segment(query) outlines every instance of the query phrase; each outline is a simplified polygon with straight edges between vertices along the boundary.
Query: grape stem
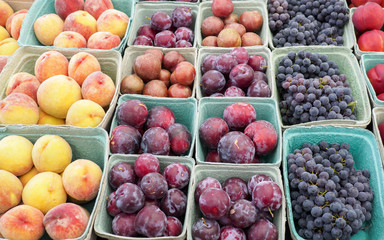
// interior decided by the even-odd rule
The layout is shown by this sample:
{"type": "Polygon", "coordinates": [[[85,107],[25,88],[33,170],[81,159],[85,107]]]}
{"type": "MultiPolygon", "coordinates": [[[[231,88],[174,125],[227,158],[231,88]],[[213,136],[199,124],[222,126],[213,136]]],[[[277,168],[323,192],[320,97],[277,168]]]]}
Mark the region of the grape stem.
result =
{"type": "Polygon", "coordinates": [[[274,216],[270,208],[268,206],[268,209],[273,219],[274,216]]]}

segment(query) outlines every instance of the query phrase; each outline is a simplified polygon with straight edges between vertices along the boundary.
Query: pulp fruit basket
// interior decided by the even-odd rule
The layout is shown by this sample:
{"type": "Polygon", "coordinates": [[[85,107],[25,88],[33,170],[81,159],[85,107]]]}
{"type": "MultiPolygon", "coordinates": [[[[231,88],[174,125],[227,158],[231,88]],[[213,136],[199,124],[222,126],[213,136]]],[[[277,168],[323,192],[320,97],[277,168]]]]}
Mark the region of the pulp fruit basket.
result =
{"type": "MultiPolygon", "coordinates": [[[[357,127],[366,128],[371,119],[371,110],[363,77],[357,60],[350,49],[342,47],[313,46],[311,47],[290,47],[275,49],[272,54],[273,70],[273,81],[276,81],[276,77],[280,60],[285,56],[287,56],[290,51],[296,52],[296,53],[303,50],[327,55],[329,60],[333,61],[338,65],[341,74],[346,74],[348,84],[351,89],[354,100],[357,101],[355,108],[356,114],[356,120],[331,120],[315,121],[293,125],[289,125],[282,123],[283,130],[296,126],[326,125],[334,125],[350,127],[357,127]]],[[[281,102],[281,95],[276,94],[277,103],[281,102]]],[[[275,89],[275,93],[279,93],[278,89],[275,89]]],[[[280,117],[281,119],[281,114],[279,110],[280,117]]]]}
{"type": "MultiPolygon", "coordinates": [[[[26,46],[18,49],[9,60],[6,69],[5,67],[0,77],[0,99],[4,99],[6,96],[6,91],[7,85],[12,75],[21,72],[26,72],[34,75],[34,69],[36,60],[45,52],[53,50],[60,52],[69,60],[74,55],[80,51],[73,49],[68,49],[64,50],[60,49],[54,49],[46,47],[40,47],[26,46]]],[[[83,50],[83,51],[91,54],[97,58],[101,67],[101,71],[110,77],[113,81],[116,87],[113,99],[106,110],[105,108],[106,113],[102,121],[97,127],[107,128],[111,118],[117,101],[120,83],[120,70],[122,58],[120,54],[116,51],[112,50],[108,52],[106,51],[95,51],[83,50]]]]}
{"type": "MultiPolygon", "coordinates": [[[[125,51],[122,63],[121,74],[121,79],[123,79],[128,75],[134,74],[134,69],[133,71],[134,64],[136,57],[143,55],[149,48],[139,47],[130,47],[125,50],[125,51]]],[[[185,57],[186,61],[190,62],[195,68],[196,72],[198,71],[198,65],[196,64],[197,52],[196,48],[181,48],[176,51],[185,57]]],[[[191,91],[192,89],[191,97],[194,97],[196,92],[196,88],[195,83],[197,80],[197,73],[193,84],[191,91]]],[[[174,49],[160,48],[157,49],[162,50],[163,54],[165,54],[171,51],[174,51],[174,49]]],[[[136,95],[138,94],[130,94],[132,95],[136,95]]],[[[140,94],[139,94],[140,97],[142,95],[140,94]]],[[[121,90],[120,93],[121,95],[121,90]]]]}
{"type": "MultiPolygon", "coordinates": [[[[54,5],[56,0],[35,0],[32,5],[28,13],[25,18],[20,32],[20,36],[17,42],[22,46],[43,46],[39,41],[36,36],[34,30],[34,22],[40,17],[46,14],[56,13],[54,5]]],[[[112,49],[118,51],[122,54],[126,46],[126,44],[130,31],[132,18],[134,14],[134,10],[135,0],[112,0],[112,3],[115,9],[125,13],[130,19],[128,23],[127,29],[124,36],[121,40],[120,45],[112,49]]],[[[53,47],[59,49],[64,49],[60,47],[53,47]]],[[[80,48],[81,51],[88,48],[80,48]]],[[[93,50],[96,51],[106,51],[104,50],[93,50]]]]}
{"type": "MultiPolygon", "coordinates": [[[[277,114],[277,106],[275,100],[268,98],[251,98],[247,99],[243,98],[202,98],[199,103],[198,127],[199,129],[203,122],[209,118],[214,117],[223,118],[224,109],[231,104],[241,102],[246,102],[252,105],[256,111],[256,120],[266,120],[272,124],[278,135],[278,141],[274,150],[261,158],[262,163],[254,164],[247,164],[245,165],[270,166],[274,166],[279,167],[281,163],[282,139],[281,124],[277,114]]],[[[201,140],[199,136],[199,132],[197,129],[196,144],[196,153],[195,155],[197,164],[223,165],[227,165],[230,163],[219,163],[205,162],[206,156],[209,150],[208,149],[201,140]]],[[[236,164],[229,164],[233,166],[240,166],[236,164]]]]}
{"type": "Polygon", "coordinates": [[[172,110],[174,114],[175,118],[175,123],[179,123],[185,125],[188,129],[191,134],[192,138],[191,145],[189,151],[184,156],[192,157],[194,150],[194,145],[196,136],[197,126],[197,103],[196,99],[192,98],[182,99],[167,99],[163,98],[142,96],[138,95],[124,94],[119,99],[117,104],[115,113],[111,122],[110,135],[111,136],[113,129],[118,126],[117,110],[122,103],[128,100],[135,99],[142,101],[147,107],[148,111],[152,108],[156,106],[165,106],[172,110]]]}
{"type": "MultiPolygon", "coordinates": [[[[126,237],[113,234],[112,227],[112,223],[113,217],[109,215],[106,208],[107,204],[108,196],[114,191],[108,182],[108,175],[111,168],[118,163],[123,162],[127,162],[133,165],[136,159],[139,155],[125,155],[117,154],[110,157],[106,169],[106,175],[103,182],[102,189],[100,205],[98,207],[98,213],[96,216],[94,228],[95,231],[98,236],[108,239],[119,240],[138,240],[144,238],[135,237],[126,237]]],[[[192,158],[184,157],[156,156],[159,160],[160,164],[160,172],[162,172],[166,166],[176,162],[182,163],[188,167],[190,171],[190,179],[188,187],[184,187],[188,189],[187,197],[188,199],[187,206],[187,210],[190,204],[189,196],[191,191],[192,183],[192,178],[194,170],[194,161],[192,158]]],[[[183,226],[182,232],[179,236],[171,237],[149,238],[145,238],[151,240],[157,239],[172,240],[170,239],[178,240],[185,239],[187,228],[190,224],[187,212],[182,222],[183,226]]]]}
{"type": "Polygon", "coordinates": [[[384,150],[383,143],[379,129],[379,125],[384,122],[384,107],[374,107],[372,111],[372,126],[373,132],[375,136],[377,142],[378,148],[380,152],[382,164],[384,165],[384,150]]]}
{"type": "MultiPolygon", "coordinates": [[[[0,139],[10,135],[17,135],[25,137],[34,144],[39,137],[46,135],[59,135],[67,141],[71,147],[73,156],[72,157],[72,161],[79,159],[87,159],[93,161],[100,167],[103,172],[103,174],[100,185],[105,177],[105,172],[108,155],[108,139],[107,132],[100,128],[88,128],[88,129],[69,126],[50,126],[46,125],[42,126],[24,126],[10,125],[6,126],[0,127],[0,139]]],[[[94,200],[81,205],[90,213],[89,222],[83,235],[75,239],[92,239],[92,233],[94,220],[96,213],[96,208],[99,202],[101,194],[101,186],[97,196],[94,200]]],[[[50,239],[47,233],[41,239],[50,239]]]]}
{"type": "Polygon", "coordinates": [[[273,212],[274,217],[272,222],[276,226],[278,233],[278,239],[281,240],[285,239],[285,234],[286,212],[285,213],[286,204],[284,200],[285,198],[283,189],[283,185],[282,178],[279,168],[274,166],[238,166],[234,167],[226,165],[218,166],[196,165],[194,171],[193,182],[193,186],[190,192],[188,201],[189,205],[189,210],[187,207],[187,213],[189,217],[189,223],[187,231],[187,239],[192,239],[192,229],[193,225],[197,220],[203,216],[199,208],[199,203],[195,201],[195,197],[194,196],[197,185],[199,182],[207,177],[211,177],[216,179],[222,184],[227,179],[231,177],[237,177],[242,179],[247,182],[253,175],[260,174],[264,174],[270,177],[280,188],[282,192],[282,199],[283,199],[281,207],[277,210],[273,212]]]}
{"type": "MultiPolygon", "coordinates": [[[[240,17],[241,14],[246,11],[257,11],[261,14],[263,19],[263,23],[260,31],[256,32],[261,38],[263,43],[261,46],[268,47],[269,36],[268,33],[269,29],[268,24],[268,16],[265,1],[233,1],[234,8],[233,13],[237,14],[240,17]]],[[[200,5],[200,12],[198,20],[196,24],[198,28],[195,32],[195,37],[198,41],[197,43],[199,47],[205,47],[202,44],[203,37],[201,31],[201,26],[205,18],[210,16],[214,16],[211,9],[212,1],[203,1],[200,5]]],[[[246,47],[246,48],[251,48],[255,46],[246,47]]]]}
{"type": "MultiPolygon", "coordinates": [[[[227,53],[230,53],[231,49],[219,48],[211,47],[213,48],[200,48],[199,51],[196,67],[196,76],[194,86],[196,90],[196,98],[199,99],[205,97],[202,91],[201,86],[201,81],[203,73],[202,74],[201,67],[203,62],[205,58],[209,55],[216,55],[216,56],[227,53]]],[[[272,65],[271,52],[268,48],[262,47],[256,47],[252,48],[248,48],[246,49],[249,55],[249,56],[254,55],[260,55],[266,60],[267,64],[267,68],[266,73],[268,81],[268,84],[271,90],[271,97],[269,98],[274,98],[275,94],[277,94],[272,91],[276,88],[274,86],[275,82],[272,79],[272,65]]],[[[244,100],[246,101],[248,97],[244,100]]]]}
{"type": "Polygon", "coordinates": [[[289,153],[293,153],[295,149],[301,148],[302,144],[307,142],[314,144],[324,140],[330,143],[347,143],[351,146],[349,151],[353,156],[355,163],[355,168],[359,170],[368,169],[370,172],[370,185],[374,193],[372,216],[371,220],[365,223],[365,229],[360,230],[358,233],[352,236],[351,240],[376,239],[381,239],[384,226],[382,218],[384,212],[384,203],[382,198],[383,192],[383,171],[377,144],[374,136],[370,131],[359,128],[353,128],[329,126],[314,126],[312,127],[297,127],[286,130],[283,137],[283,167],[284,185],[287,202],[288,221],[293,239],[303,239],[298,234],[298,230],[295,225],[292,214],[292,206],[290,194],[290,184],[288,178],[288,168],[287,157],[289,153]]]}
{"type": "Polygon", "coordinates": [[[384,106],[384,101],[378,99],[374,89],[368,77],[367,72],[378,64],[384,64],[384,53],[374,53],[370,52],[372,53],[367,53],[362,55],[360,60],[360,64],[362,72],[363,75],[368,89],[369,94],[373,107],[384,106]]]}
{"type": "Polygon", "coordinates": [[[14,0],[6,0],[5,2],[9,4],[14,11],[15,12],[24,9],[26,9],[29,10],[33,3],[33,1],[27,0],[22,1],[14,0]]]}
{"type": "MultiPolygon", "coordinates": [[[[152,48],[152,46],[133,45],[134,41],[136,38],[138,29],[143,25],[151,23],[151,18],[154,13],[158,11],[162,11],[167,13],[172,18],[172,13],[175,8],[181,6],[190,8],[193,14],[193,19],[190,28],[194,33],[195,37],[191,47],[196,47],[197,45],[196,34],[200,29],[199,25],[197,25],[197,21],[199,12],[199,7],[196,3],[176,2],[171,2],[173,3],[167,2],[160,3],[148,2],[141,2],[136,4],[135,13],[134,20],[133,18],[131,33],[128,40],[128,46],[132,46],[140,48],[146,48],[144,49],[152,48]]],[[[160,49],[162,47],[156,47],[160,49]]],[[[178,49],[183,49],[181,48],[175,48],[178,49]]]]}

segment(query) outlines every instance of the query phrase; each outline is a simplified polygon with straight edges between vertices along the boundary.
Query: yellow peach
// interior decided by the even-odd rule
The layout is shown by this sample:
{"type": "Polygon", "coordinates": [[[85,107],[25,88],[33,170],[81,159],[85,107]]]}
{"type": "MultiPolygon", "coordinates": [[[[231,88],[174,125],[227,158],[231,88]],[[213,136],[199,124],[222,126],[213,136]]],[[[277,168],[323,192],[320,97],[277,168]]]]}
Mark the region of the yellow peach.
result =
{"type": "Polygon", "coordinates": [[[115,9],[108,9],[101,14],[97,20],[97,31],[102,32],[110,32],[122,38],[124,37],[126,32],[129,20],[129,18],[125,13],[115,9]]]}
{"type": "Polygon", "coordinates": [[[96,32],[97,32],[97,23],[95,18],[87,12],[85,11],[79,10],[75,12],[74,12],[67,16],[67,17],[64,22],[64,31],[74,31],[79,33],[84,36],[84,37],[87,41],[89,37],[96,32]]]}
{"type": "Polygon", "coordinates": [[[7,30],[2,26],[0,26],[0,41],[1,41],[7,38],[10,38],[10,36],[7,30]]]}
{"type": "Polygon", "coordinates": [[[72,56],[72,57],[69,62],[68,69],[68,73],[70,77],[71,77],[81,86],[86,78],[92,73],[97,71],[101,71],[101,67],[99,62],[96,57],[95,57],[91,54],[84,52],[80,52],[72,56]]]}
{"type": "Polygon", "coordinates": [[[16,40],[12,38],[7,38],[1,41],[0,42],[0,55],[12,56],[11,55],[19,48],[19,46],[16,40]]]}
{"type": "Polygon", "coordinates": [[[4,27],[8,18],[14,13],[13,9],[9,6],[9,4],[2,0],[0,0],[0,26],[2,26],[4,27]]]}
{"type": "Polygon", "coordinates": [[[53,46],[65,48],[84,48],[87,46],[87,42],[85,38],[79,33],[72,31],[65,31],[63,32],[62,32],[54,39],[53,46]]]}
{"type": "Polygon", "coordinates": [[[24,18],[26,17],[26,13],[22,13],[14,16],[11,23],[11,35],[14,39],[18,40],[19,36],[20,36],[20,32],[24,18]]]}
{"type": "Polygon", "coordinates": [[[8,171],[17,176],[20,176],[28,172],[33,166],[32,156],[32,152],[33,144],[26,138],[22,136],[14,135],[10,135],[5,137],[0,140],[0,169],[8,171]]]}
{"type": "Polygon", "coordinates": [[[65,120],[63,119],[54,117],[46,113],[40,108],[39,109],[39,119],[37,123],[37,124],[42,125],[46,124],[49,125],[65,125],[65,120]]]}
{"type": "Polygon", "coordinates": [[[22,9],[20,10],[15,12],[7,19],[6,24],[5,26],[7,31],[10,33],[11,33],[12,29],[12,21],[15,16],[19,14],[23,14],[28,12],[28,10],[26,9],[22,9]]]}
{"type": "Polygon", "coordinates": [[[53,14],[46,14],[36,19],[34,23],[34,31],[36,36],[40,43],[47,46],[52,45],[56,37],[62,32],[64,27],[64,23],[62,19],[57,15],[52,13],[53,14]]]}
{"type": "Polygon", "coordinates": [[[36,60],[34,69],[35,75],[40,82],[42,82],[51,77],[58,75],[68,75],[68,59],[61,53],[57,51],[48,51],[44,53],[36,60]]]}
{"type": "Polygon", "coordinates": [[[39,173],[35,167],[32,168],[32,169],[23,175],[19,177],[19,179],[21,182],[23,186],[25,186],[31,178],[39,173]]]}
{"type": "Polygon", "coordinates": [[[0,101],[0,124],[36,124],[39,118],[39,114],[38,107],[36,103],[32,98],[25,94],[21,93],[13,93],[0,101]]]}
{"type": "Polygon", "coordinates": [[[36,96],[38,88],[39,88],[40,84],[39,80],[33,75],[25,72],[21,72],[14,74],[10,79],[7,85],[6,92],[6,96],[10,95],[12,93],[23,93],[29,96],[36,102],[37,102],[37,96],[36,96]]]}
{"type": "Polygon", "coordinates": [[[105,112],[103,108],[98,104],[90,100],[80,100],[76,102],[69,108],[66,118],[66,124],[69,125],[81,127],[97,127],[102,121],[105,115],[105,112]]]}
{"type": "Polygon", "coordinates": [[[20,180],[13,174],[9,172],[4,170],[0,170],[0,181],[1,185],[0,198],[0,214],[5,212],[13,207],[17,206],[20,203],[23,186],[20,180]]]}
{"type": "Polygon", "coordinates": [[[82,94],[83,98],[93,101],[100,105],[102,107],[107,107],[112,100],[115,93],[116,88],[114,83],[112,79],[107,75],[101,72],[100,70],[89,75],[85,80],[82,85],[82,94]]]}

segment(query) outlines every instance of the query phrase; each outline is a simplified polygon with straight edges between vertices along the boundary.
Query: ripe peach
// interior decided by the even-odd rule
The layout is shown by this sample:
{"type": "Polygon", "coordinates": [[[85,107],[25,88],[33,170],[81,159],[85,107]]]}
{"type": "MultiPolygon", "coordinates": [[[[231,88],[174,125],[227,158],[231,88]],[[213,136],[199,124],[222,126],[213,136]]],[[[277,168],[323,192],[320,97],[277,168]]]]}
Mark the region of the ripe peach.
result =
{"type": "Polygon", "coordinates": [[[78,83],[73,79],[69,77],[63,75],[59,75],[50,78],[43,82],[40,86],[37,92],[37,97],[38,103],[41,109],[48,114],[54,117],[59,118],[65,118],[69,109],[73,103],[81,99],[81,89],[78,83]]]}
{"type": "Polygon", "coordinates": [[[219,17],[213,16],[209,16],[203,20],[201,28],[202,34],[204,36],[217,36],[224,27],[224,22],[219,17]]]}
{"type": "Polygon", "coordinates": [[[84,37],[87,41],[91,35],[98,31],[97,26],[96,19],[86,11],[79,10],[68,15],[64,22],[64,31],[74,31],[79,33],[84,36],[84,37]]]}
{"type": "Polygon", "coordinates": [[[72,31],[63,31],[54,39],[53,46],[57,47],[68,48],[86,48],[87,46],[87,42],[83,35],[82,35],[79,33],[72,31]]]}
{"type": "Polygon", "coordinates": [[[263,22],[263,18],[259,11],[254,10],[256,11],[246,11],[241,14],[239,19],[239,23],[243,25],[249,33],[250,32],[255,32],[260,30],[262,26],[263,22]]]}
{"type": "Polygon", "coordinates": [[[89,218],[89,213],[82,207],[76,204],[72,203],[63,203],[51,209],[47,213],[44,217],[43,222],[45,228],[49,236],[53,239],[70,239],[79,238],[85,231],[88,224],[89,218]]]}
{"type": "Polygon", "coordinates": [[[163,82],[159,80],[152,80],[144,85],[143,95],[149,95],[155,97],[167,97],[167,88],[164,82],[163,82]]]}
{"type": "Polygon", "coordinates": [[[357,8],[353,14],[352,19],[353,23],[355,27],[358,31],[362,32],[375,29],[380,30],[384,23],[384,11],[382,7],[378,4],[373,2],[368,2],[364,5],[362,5],[357,8]]]}
{"type": "Polygon", "coordinates": [[[93,49],[111,49],[119,46],[121,41],[119,37],[119,36],[116,35],[109,32],[95,32],[88,40],[87,47],[93,49]]]}
{"type": "Polygon", "coordinates": [[[29,96],[36,102],[37,102],[37,91],[40,85],[40,83],[38,79],[33,75],[25,72],[21,72],[14,74],[10,79],[7,85],[6,92],[6,96],[10,95],[12,93],[23,93],[29,96]]]}
{"type": "Polygon", "coordinates": [[[5,212],[13,207],[17,206],[20,203],[23,186],[20,180],[13,174],[5,170],[0,170],[0,181],[2,184],[2,188],[0,192],[0,214],[5,212]]]}
{"type": "Polygon", "coordinates": [[[33,167],[32,156],[32,152],[33,144],[26,138],[22,136],[14,135],[10,135],[5,137],[0,140],[0,168],[9,172],[17,176],[20,176],[26,173],[33,167]]]}
{"type": "Polygon", "coordinates": [[[12,38],[7,38],[1,41],[0,42],[0,55],[12,56],[11,55],[19,48],[19,46],[16,40],[12,38]]]}
{"type": "Polygon", "coordinates": [[[4,27],[0,26],[0,41],[1,41],[7,38],[10,38],[10,36],[8,32],[4,27]]]}
{"type": "Polygon", "coordinates": [[[102,107],[107,107],[112,100],[115,93],[116,88],[114,83],[112,79],[107,75],[101,72],[100,70],[89,75],[84,81],[82,85],[82,95],[83,99],[87,99],[97,103],[102,107]]]}
{"type": "Polygon", "coordinates": [[[20,205],[11,209],[3,215],[0,219],[0,231],[4,238],[9,239],[37,240],[43,236],[44,232],[43,220],[44,216],[42,212],[38,209],[34,207],[26,205],[20,205]]]}
{"type": "Polygon", "coordinates": [[[236,14],[235,13],[231,13],[230,15],[225,18],[224,19],[224,23],[225,25],[233,23],[238,23],[239,21],[239,16],[236,14]]]}
{"type": "Polygon", "coordinates": [[[261,38],[255,33],[251,32],[247,32],[241,37],[242,45],[243,47],[247,46],[251,46],[262,45],[263,43],[261,38]]]}
{"type": "Polygon", "coordinates": [[[34,100],[29,96],[22,93],[13,93],[0,101],[0,124],[36,124],[39,118],[38,106],[34,100]]]}
{"type": "Polygon", "coordinates": [[[7,31],[8,31],[10,34],[12,29],[11,26],[14,15],[15,16],[19,14],[23,14],[28,12],[28,10],[26,9],[22,9],[20,10],[15,12],[7,19],[6,24],[5,26],[7,31]]]}
{"type": "Polygon", "coordinates": [[[63,19],[66,19],[68,15],[69,15],[74,12],[79,10],[83,10],[84,8],[84,0],[55,0],[55,10],[58,15],[63,19]]]}
{"type": "Polygon", "coordinates": [[[169,97],[178,98],[186,98],[191,97],[191,89],[187,86],[177,83],[169,87],[168,91],[168,95],[169,97]]]}
{"type": "Polygon", "coordinates": [[[97,31],[106,32],[110,32],[122,38],[124,37],[126,32],[129,20],[129,18],[125,13],[115,9],[108,9],[101,14],[97,20],[97,31]]]}
{"type": "Polygon", "coordinates": [[[37,123],[38,125],[42,125],[46,124],[51,125],[65,125],[65,120],[63,119],[54,117],[46,113],[40,108],[39,109],[39,119],[37,123]]]}
{"type": "Polygon", "coordinates": [[[70,164],[64,171],[62,177],[63,181],[63,185],[68,195],[76,200],[81,201],[89,201],[95,198],[99,190],[102,174],[102,170],[97,164],[90,160],[86,159],[77,159],[70,164]]]}
{"type": "Polygon", "coordinates": [[[69,62],[68,69],[68,76],[72,77],[77,83],[81,86],[86,78],[92,73],[97,71],[101,71],[101,67],[97,58],[92,55],[92,54],[84,52],[80,52],[72,56],[72,57],[69,62]]]}
{"type": "Polygon", "coordinates": [[[239,34],[241,36],[245,34],[246,33],[246,29],[245,28],[242,24],[236,23],[232,23],[227,25],[226,26],[225,24],[224,29],[228,28],[232,28],[236,30],[239,34]]]}
{"type": "Polygon", "coordinates": [[[8,18],[14,13],[13,9],[9,6],[9,4],[2,0],[0,0],[0,26],[2,26],[4,27],[8,18]]]}
{"type": "Polygon", "coordinates": [[[196,73],[196,71],[193,65],[190,63],[186,61],[182,61],[184,62],[180,62],[176,67],[174,71],[171,75],[171,82],[173,77],[174,78],[174,82],[177,83],[179,83],[186,86],[190,85],[193,83],[196,73]]]}
{"type": "Polygon", "coordinates": [[[120,90],[122,94],[142,94],[144,87],[144,83],[142,79],[135,74],[131,74],[133,75],[128,75],[122,79],[120,87],[120,90]]]}
{"type": "Polygon", "coordinates": [[[90,100],[86,100],[84,99],[76,102],[70,107],[66,116],[66,124],[69,125],[81,127],[97,127],[102,121],[105,115],[105,112],[103,108],[98,104],[90,100]]]}
{"type": "Polygon", "coordinates": [[[231,28],[227,28],[225,29],[224,29],[219,33],[217,41],[218,47],[237,47],[241,46],[242,40],[241,42],[241,37],[237,31],[235,29],[231,28]]]}
{"type": "Polygon", "coordinates": [[[40,43],[46,46],[48,46],[53,45],[55,38],[62,32],[63,32],[64,23],[62,19],[57,15],[52,13],[53,14],[46,14],[36,19],[34,23],[34,31],[36,36],[40,43]]]}
{"type": "Polygon", "coordinates": [[[21,13],[23,14],[18,14],[14,16],[11,22],[11,32],[10,32],[12,37],[16,40],[18,40],[19,36],[20,36],[20,32],[23,21],[26,16],[26,13],[21,13]]]}
{"type": "Polygon", "coordinates": [[[161,68],[161,62],[158,57],[152,54],[145,54],[137,57],[136,58],[134,62],[134,72],[145,82],[147,82],[151,80],[158,79],[160,74],[161,68]]]}
{"type": "Polygon", "coordinates": [[[72,151],[71,147],[65,139],[57,135],[43,135],[38,139],[33,146],[32,153],[32,157],[33,163],[36,168],[39,172],[45,172],[49,171],[51,172],[60,173],[64,171],[64,170],[72,160],[72,151]]]}
{"type": "Polygon", "coordinates": [[[202,41],[202,46],[206,46],[215,47],[219,46],[217,44],[217,37],[215,36],[207,36],[209,37],[205,37],[202,41]]]}
{"type": "Polygon", "coordinates": [[[32,168],[32,169],[23,175],[19,177],[19,179],[23,186],[24,186],[28,183],[31,178],[39,173],[35,167],[32,168]]]}
{"type": "Polygon", "coordinates": [[[41,83],[45,81],[47,79],[53,76],[60,75],[68,75],[68,61],[66,57],[61,53],[56,51],[48,51],[44,53],[36,60],[34,71],[35,75],[37,78],[41,83]]]}
{"type": "Polygon", "coordinates": [[[384,32],[380,30],[371,30],[364,33],[359,37],[358,41],[358,45],[361,51],[366,51],[383,52],[384,50],[384,32]]]}
{"type": "Polygon", "coordinates": [[[102,13],[106,10],[109,9],[114,9],[113,4],[111,0],[85,0],[84,6],[84,10],[91,14],[96,20],[97,20],[102,13]]]}

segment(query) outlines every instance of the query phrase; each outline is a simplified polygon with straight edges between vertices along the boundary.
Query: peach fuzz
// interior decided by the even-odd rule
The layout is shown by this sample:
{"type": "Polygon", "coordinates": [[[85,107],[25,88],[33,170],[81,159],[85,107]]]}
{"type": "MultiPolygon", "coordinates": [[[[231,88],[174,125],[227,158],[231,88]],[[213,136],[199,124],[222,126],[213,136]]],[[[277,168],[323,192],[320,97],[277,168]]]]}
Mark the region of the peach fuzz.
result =
{"type": "Polygon", "coordinates": [[[76,204],[72,203],[63,203],[53,208],[44,216],[43,223],[46,230],[49,236],[53,239],[72,239],[80,237],[85,231],[88,224],[89,218],[89,213],[82,207],[76,204]]]}
{"type": "Polygon", "coordinates": [[[23,175],[19,177],[19,179],[21,182],[24,187],[27,183],[28,183],[30,179],[39,173],[35,167],[32,168],[32,169],[23,175]]]}
{"type": "Polygon", "coordinates": [[[10,95],[12,93],[22,93],[27,95],[32,98],[36,103],[37,101],[37,91],[40,85],[40,83],[38,79],[33,75],[25,72],[21,72],[13,75],[10,79],[7,85],[6,92],[6,96],[10,95]]]}
{"type": "Polygon", "coordinates": [[[81,93],[81,89],[79,85],[75,80],[70,77],[62,75],[58,75],[50,78],[43,82],[40,86],[37,92],[37,98],[39,106],[43,111],[52,116],[58,118],[65,118],[69,109],[73,103],[81,99],[82,99],[81,93]]]}
{"type": "Polygon", "coordinates": [[[38,174],[31,178],[29,182],[25,185],[22,194],[22,199],[23,203],[34,207],[38,209],[45,214],[51,209],[56,206],[66,202],[67,198],[67,194],[64,189],[61,176],[59,174],[51,172],[43,172],[38,174]]]}
{"type": "Polygon", "coordinates": [[[37,78],[41,83],[45,81],[47,79],[54,76],[59,75],[68,75],[68,61],[66,57],[61,53],[56,51],[48,51],[44,53],[36,60],[34,70],[35,75],[37,78]]]}
{"type": "Polygon", "coordinates": [[[8,32],[4,27],[0,26],[0,41],[1,41],[7,38],[10,38],[10,36],[8,32]]]}
{"type": "Polygon", "coordinates": [[[96,19],[91,15],[88,12],[79,10],[68,15],[64,22],[64,31],[74,31],[79,33],[84,36],[84,37],[87,41],[89,37],[96,32],[97,32],[97,26],[96,19]]]}
{"type": "Polygon", "coordinates": [[[9,239],[37,240],[41,238],[44,233],[44,229],[43,220],[44,216],[42,212],[38,209],[34,207],[26,205],[20,205],[11,209],[3,215],[0,219],[0,231],[4,238],[9,239]]]}
{"type": "Polygon", "coordinates": [[[110,32],[114,34],[120,36],[118,37],[123,38],[126,32],[129,20],[129,17],[123,12],[119,11],[115,9],[108,9],[101,14],[97,21],[97,31],[104,32],[110,32]]]}
{"type": "Polygon", "coordinates": [[[33,146],[32,153],[32,157],[33,163],[36,168],[39,172],[45,172],[49,171],[52,172],[59,173],[63,172],[65,168],[69,165],[72,159],[72,151],[71,147],[65,139],[57,135],[44,135],[37,140],[33,146]]]}
{"type": "Polygon", "coordinates": [[[66,31],[62,32],[54,39],[53,46],[57,47],[68,48],[86,48],[87,44],[87,42],[85,38],[79,33],[71,31],[66,31]]]}
{"type": "Polygon", "coordinates": [[[86,159],[79,159],[72,162],[64,171],[62,175],[62,179],[64,187],[69,196],[79,201],[89,201],[95,198],[99,190],[102,174],[102,170],[97,164],[90,160],[86,159]]]}
{"type": "Polygon", "coordinates": [[[105,115],[105,112],[103,108],[98,104],[90,100],[86,100],[85,99],[75,102],[69,109],[66,118],[66,124],[69,125],[80,127],[97,127],[102,121],[105,115]]]}
{"type": "Polygon", "coordinates": [[[13,93],[0,101],[0,124],[36,124],[39,118],[39,114],[38,107],[35,101],[30,97],[22,93],[13,93]]]}
{"type": "Polygon", "coordinates": [[[53,44],[53,43],[56,37],[62,32],[63,32],[64,23],[62,19],[57,15],[52,13],[53,14],[46,14],[36,19],[34,23],[34,31],[36,36],[40,43],[46,46],[54,45],[53,44]]]}
{"type": "Polygon", "coordinates": [[[0,26],[2,26],[4,27],[8,18],[14,13],[13,9],[9,6],[9,4],[2,0],[0,0],[0,26]]]}
{"type": "Polygon", "coordinates": [[[115,93],[116,88],[114,83],[112,79],[107,75],[101,72],[100,70],[89,75],[85,80],[82,85],[82,90],[81,88],[83,99],[87,99],[95,102],[102,107],[107,107],[112,100],[115,93]]]}
{"type": "Polygon", "coordinates": [[[37,123],[37,124],[42,125],[46,124],[49,125],[65,125],[65,120],[63,119],[54,117],[46,113],[40,108],[39,109],[39,119],[37,123]]]}
{"type": "Polygon", "coordinates": [[[0,55],[12,56],[11,55],[19,48],[19,46],[16,40],[12,38],[7,38],[1,41],[0,42],[0,55]]]}
{"type": "Polygon", "coordinates": [[[119,46],[121,42],[121,41],[120,37],[116,35],[109,32],[95,32],[88,40],[87,47],[93,49],[111,49],[119,46]]]}
{"type": "Polygon", "coordinates": [[[62,19],[66,19],[67,16],[72,13],[79,10],[83,10],[84,8],[84,0],[55,0],[54,7],[55,7],[55,11],[62,19]]]}
{"type": "Polygon", "coordinates": [[[97,71],[101,71],[101,67],[97,58],[90,54],[85,52],[80,52],[72,56],[72,57],[69,62],[68,69],[68,75],[71,77],[81,86],[86,78],[92,73],[97,71]]]}
{"type": "Polygon", "coordinates": [[[33,166],[32,156],[32,152],[33,144],[26,138],[22,136],[14,135],[10,135],[5,137],[0,140],[0,169],[2,169],[10,172],[16,176],[20,176],[28,172],[33,166]]]}
{"type": "Polygon", "coordinates": [[[20,32],[24,18],[26,17],[26,13],[22,13],[14,16],[11,22],[11,32],[10,32],[12,37],[16,40],[18,40],[19,36],[20,36],[20,32]]]}
{"type": "Polygon", "coordinates": [[[16,176],[9,172],[4,170],[0,170],[0,181],[2,184],[2,188],[0,192],[0,214],[1,214],[12,208],[16,206],[20,203],[23,186],[21,182],[16,176]]]}
{"type": "Polygon", "coordinates": [[[12,29],[11,26],[14,15],[15,16],[19,14],[23,14],[28,12],[28,10],[26,9],[22,9],[20,10],[15,12],[7,19],[6,24],[5,26],[7,31],[10,33],[12,29]]]}
{"type": "Polygon", "coordinates": [[[112,9],[114,8],[111,0],[85,0],[84,6],[84,10],[91,14],[96,20],[99,18],[99,17],[105,10],[112,9]]]}

